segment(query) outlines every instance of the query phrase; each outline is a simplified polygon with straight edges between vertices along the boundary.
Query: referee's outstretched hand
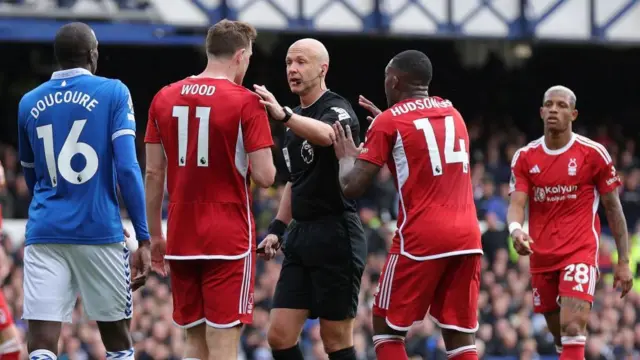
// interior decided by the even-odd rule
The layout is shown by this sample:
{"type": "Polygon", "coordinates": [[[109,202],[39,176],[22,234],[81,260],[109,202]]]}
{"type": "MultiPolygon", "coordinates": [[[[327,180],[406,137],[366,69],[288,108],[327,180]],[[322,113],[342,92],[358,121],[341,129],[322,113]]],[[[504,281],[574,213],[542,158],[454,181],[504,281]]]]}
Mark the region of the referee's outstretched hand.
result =
{"type": "Polygon", "coordinates": [[[373,115],[371,116],[367,116],[367,121],[372,122],[376,116],[378,116],[382,111],[375,105],[372,102],[362,95],[359,95],[359,105],[368,111],[373,115]]]}
{"type": "Polygon", "coordinates": [[[279,121],[285,118],[285,114],[284,110],[275,97],[264,85],[254,85],[254,89],[257,94],[261,97],[260,103],[265,106],[267,111],[272,118],[279,121]]]}
{"type": "Polygon", "coordinates": [[[277,235],[272,234],[268,234],[258,246],[257,251],[258,256],[264,258],[265,260],[269,260],[275,257],[279,248],[280,248],[280,243],[277,235]]]}

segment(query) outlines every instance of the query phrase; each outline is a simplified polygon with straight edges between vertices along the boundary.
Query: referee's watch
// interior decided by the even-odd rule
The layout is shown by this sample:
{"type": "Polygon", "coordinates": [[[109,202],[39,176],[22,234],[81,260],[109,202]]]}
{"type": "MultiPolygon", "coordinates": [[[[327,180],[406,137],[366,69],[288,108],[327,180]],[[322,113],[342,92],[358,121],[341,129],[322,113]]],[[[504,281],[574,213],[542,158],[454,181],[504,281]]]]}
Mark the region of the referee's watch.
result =
{"type": "Polygon", "coordinates": [[[292,117],[293,113],[293,111],[287,106],[285,106],[282,108],[285,113],[285,114],[284,118],[280,120],[282,123],[286,123],[292,117]]]}

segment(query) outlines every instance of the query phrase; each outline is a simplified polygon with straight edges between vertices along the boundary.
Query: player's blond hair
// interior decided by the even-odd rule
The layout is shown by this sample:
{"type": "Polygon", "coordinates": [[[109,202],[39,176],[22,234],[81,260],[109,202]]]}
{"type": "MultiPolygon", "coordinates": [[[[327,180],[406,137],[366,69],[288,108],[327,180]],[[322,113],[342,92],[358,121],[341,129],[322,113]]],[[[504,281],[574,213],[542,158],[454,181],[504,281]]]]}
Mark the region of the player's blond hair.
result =
{"type": "Polygon", "coordinates": [[[569,97],[570,104],[574,106],[575,106],[577,102],[577,98],[574,92],[570,89],[569,88],[562,85],[555,85],[546,90],[543,97],[543,102],[545,101],[550,94],[554,92],[558,92],[563,93],[569,97]]]}
{"type": "Polygon", "coordinates": [[[206,50],[208,55],[215,57],[228,57],[233,55],[237,51],[241,49],[250,49],[252,44],[257,37],[257,32],[255,28],[247,22],[237,21],[232,21],[224,19],[209,28],[206,40],[206,50]]]}

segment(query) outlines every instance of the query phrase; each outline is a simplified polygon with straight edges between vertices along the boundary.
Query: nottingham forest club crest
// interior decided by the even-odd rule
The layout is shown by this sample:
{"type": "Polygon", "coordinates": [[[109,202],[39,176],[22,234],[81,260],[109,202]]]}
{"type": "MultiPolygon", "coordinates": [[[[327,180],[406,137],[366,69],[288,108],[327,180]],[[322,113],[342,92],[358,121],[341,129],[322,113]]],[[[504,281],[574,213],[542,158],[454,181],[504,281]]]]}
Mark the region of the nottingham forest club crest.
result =
{"type": "Polygon", "coordinates": [[[571,176],[576,176],[577,172],[577,161],[575,158],[571,158],[569,161],[568,166],[568,175],[571,176]]]}

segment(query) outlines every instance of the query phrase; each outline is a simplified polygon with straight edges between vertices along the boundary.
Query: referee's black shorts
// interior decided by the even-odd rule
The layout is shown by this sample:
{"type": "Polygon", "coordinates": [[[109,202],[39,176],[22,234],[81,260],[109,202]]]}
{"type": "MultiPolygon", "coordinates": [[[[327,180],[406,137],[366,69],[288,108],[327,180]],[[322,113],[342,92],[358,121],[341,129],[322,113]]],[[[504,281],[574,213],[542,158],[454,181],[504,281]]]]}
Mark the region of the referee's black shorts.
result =
{"type": "Polygon", "coordinates": [[[357,213],[347,212],[340,216],[331,216],[312,221],[296,222],[292,227],[283,246],[284,260],[273,300],[273,308],[306,309],[310,311],[309,318],[318,318],[334,321],[343,320],[356,317],[361,279],[366,261],[366,241],[362,225],[357,213]]]}

